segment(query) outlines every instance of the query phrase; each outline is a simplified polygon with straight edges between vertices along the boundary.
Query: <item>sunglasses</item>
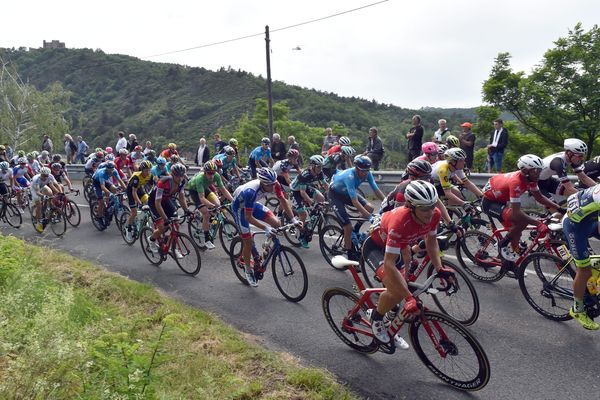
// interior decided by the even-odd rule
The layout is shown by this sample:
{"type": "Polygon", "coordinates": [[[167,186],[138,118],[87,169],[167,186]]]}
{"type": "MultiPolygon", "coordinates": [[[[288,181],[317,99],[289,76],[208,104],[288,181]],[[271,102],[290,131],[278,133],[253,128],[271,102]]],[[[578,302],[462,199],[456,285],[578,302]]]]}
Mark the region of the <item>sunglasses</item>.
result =
{"type": "Polygon", "coordinates": [[[416,206],[416,209],[423,211],[431,211],[435,209],[437,205],[433,204],[435,205],[429,206],[416,206]]]}

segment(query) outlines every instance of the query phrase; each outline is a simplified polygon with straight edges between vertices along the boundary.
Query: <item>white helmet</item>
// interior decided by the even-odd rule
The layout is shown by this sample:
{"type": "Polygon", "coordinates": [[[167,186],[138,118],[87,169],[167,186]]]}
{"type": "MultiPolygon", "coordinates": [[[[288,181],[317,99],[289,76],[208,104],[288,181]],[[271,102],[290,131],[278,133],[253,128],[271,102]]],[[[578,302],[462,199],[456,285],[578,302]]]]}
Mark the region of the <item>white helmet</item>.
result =
{"type": "Polygon", "coordinates": [[[533,154],[527,154],[522,156],[518,159],[517,166],[520,169],[543,169],[543,163],[541,158],[533,154]]]}
{"type": "Polygon", "coordinates": [[[433,184],[422,180],[416,180],[409,183],[405,190],[404,196],[406,200],[413,206],[431,206],[437,203],[438,199],[437,191],[433,184]]]}
{"type": "Polygon", "coordinates": [[[351,143],[350,139],[348,137],[344,136],[341,136],[338,141],[341,146],[349,146],[351,143]]]}
{"type": "Polygon", "coordinates": [[[586,144],[582,140],[574,138],[568,138],[570,139],[565,139],[564,144],[564,150],[574,152],[572,153],[579,154],[587,154],[588,148],[586,144]]]}

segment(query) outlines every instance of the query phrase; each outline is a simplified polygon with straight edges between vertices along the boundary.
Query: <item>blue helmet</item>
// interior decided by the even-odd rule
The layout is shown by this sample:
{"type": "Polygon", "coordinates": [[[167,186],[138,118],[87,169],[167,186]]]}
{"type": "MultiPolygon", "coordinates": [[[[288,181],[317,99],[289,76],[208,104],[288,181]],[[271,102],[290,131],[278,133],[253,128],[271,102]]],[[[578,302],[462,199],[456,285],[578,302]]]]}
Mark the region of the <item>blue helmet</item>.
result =
{"type": "Polygon", "coordinates": [[[357,169],[362,170],[370,170],[372,163],[371,159],[367,156],[363,155],[359,155],[354,158],[354,165],[357,169]]]}
{"type": "Polygon", "coordinates": [[[167,162],[165,158],[161,156],[156,159],[156,164],[159,165],[166,165],[167,162]]]}
{"type": "Polygon", "coordinates": [[[257,175],[260,182],[268,185],[270,184],[274,184],[276,181],[277,176],[275,172],[270,168],[266,167],[263,167],[259,169],[258,168],[257,175]]]}

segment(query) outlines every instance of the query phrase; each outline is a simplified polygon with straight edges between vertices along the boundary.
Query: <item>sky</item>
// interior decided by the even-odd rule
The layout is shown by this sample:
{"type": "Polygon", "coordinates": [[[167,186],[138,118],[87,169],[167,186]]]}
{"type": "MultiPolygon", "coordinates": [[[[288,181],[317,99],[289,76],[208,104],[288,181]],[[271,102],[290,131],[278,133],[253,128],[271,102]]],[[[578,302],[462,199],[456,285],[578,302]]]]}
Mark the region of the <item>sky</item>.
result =
{"type": "Polygon", "coordinates": [[[215,70],[223,66],[243,70],[266,77],[265,43],[264,36],[265,26],[269,25],[271,32],[271,67],[273,80],[350,97],[354,96],[407,108],[436,107],[473,107],[481,104],[481,89],[499,52],[510,52],[514,69],[530,72],[557,39],[564,36],[580,21],[587,30],[600,21],[600,0],[506,0],[502,1],[472,0],[389,0],[375,4],[379,0],[309,0],[295,1],[279,0],[159,1],[155,0],[51,1],[20,0],[1,5],[4,17],[0,29],[0,47],[41,47],[44,40],[61,40],[69,48],[101,49],[106,53],[125,54],[150,61],[175,63],[215,70]],[[283,28],[341,13],[333,17],[278,31],[283,28]],[[257,34],[249,38],[211,46],[206,45],[257,34]]]}

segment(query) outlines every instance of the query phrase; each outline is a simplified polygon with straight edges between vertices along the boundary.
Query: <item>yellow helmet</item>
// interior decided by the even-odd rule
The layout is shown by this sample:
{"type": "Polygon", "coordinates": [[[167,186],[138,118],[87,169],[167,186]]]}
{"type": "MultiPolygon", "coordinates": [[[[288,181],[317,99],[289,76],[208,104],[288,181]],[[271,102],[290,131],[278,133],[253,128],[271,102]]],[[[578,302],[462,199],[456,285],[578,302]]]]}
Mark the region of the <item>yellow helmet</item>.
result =
{"type": "Polygon", "coordinates": [[[167,147],[170,149],[171,149],[175,150],[177,147],[175,143],[169,143],[167,147]]]}

